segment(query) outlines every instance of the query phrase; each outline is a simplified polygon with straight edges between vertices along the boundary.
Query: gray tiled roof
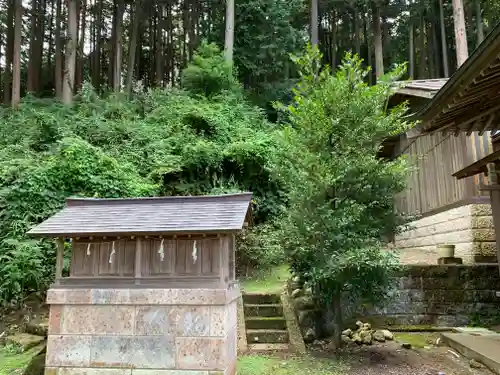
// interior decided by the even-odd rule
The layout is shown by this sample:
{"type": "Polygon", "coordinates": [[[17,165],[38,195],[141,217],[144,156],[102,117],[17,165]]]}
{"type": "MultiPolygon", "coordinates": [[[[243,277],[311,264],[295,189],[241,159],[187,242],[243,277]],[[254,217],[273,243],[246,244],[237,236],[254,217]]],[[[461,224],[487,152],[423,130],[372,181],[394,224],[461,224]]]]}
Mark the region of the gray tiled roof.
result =
{"type": "Polygon", "coordinates": [[[221,232],[241,230],[252,198],[252,193],[244,193],[217,196],[164,197],[158,198],[114,199],[68,199],[66,207],[39,225],[31,229],[28,234],[32,236],[68,236],[103,235],[150,234],[221,232]]]}

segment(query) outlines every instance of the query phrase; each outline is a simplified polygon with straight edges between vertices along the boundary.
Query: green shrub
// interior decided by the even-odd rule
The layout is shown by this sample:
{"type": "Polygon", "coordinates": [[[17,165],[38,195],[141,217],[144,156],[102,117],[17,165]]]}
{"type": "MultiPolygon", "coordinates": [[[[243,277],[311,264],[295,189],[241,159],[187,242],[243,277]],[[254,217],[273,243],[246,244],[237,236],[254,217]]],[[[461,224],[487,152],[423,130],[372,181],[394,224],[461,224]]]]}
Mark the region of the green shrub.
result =
{"type": "Polygon", "coordinates": [[[289,208],[282,221],[281,239],[293,273],[309,284],[319,302],[334,308],[336,323],[336,338],[340,341],[340,331],[346,306],[342,298],[347,296],[350,303],[356,303],[361,298],[368,298],[372,301],[380,301],[391,279],[391,273],[398,265],[392,254],[382,251],[382,238],[396,228],[402,219],[394,211],[394,195],[404,189],[408,168],[404,159],[387,162],[376,157],[382,139],[405,130],[408,126],[403,119],[405,108],[399,107],[386,114],[385,104],[391,93],[391,82],[399,76],[401,69],[381,79],[377,85],[369,86],[363,81],[368,71],[362,70],[359,58],[348,56],[334,77],[328,68],[320,69],[321,56],[315,47],[296,60],[303,72],[292,105],[280,108],[288,115],[289,123],[282,132],[283,152],[277,154],[276,168],[289,190],[289,208]]]}

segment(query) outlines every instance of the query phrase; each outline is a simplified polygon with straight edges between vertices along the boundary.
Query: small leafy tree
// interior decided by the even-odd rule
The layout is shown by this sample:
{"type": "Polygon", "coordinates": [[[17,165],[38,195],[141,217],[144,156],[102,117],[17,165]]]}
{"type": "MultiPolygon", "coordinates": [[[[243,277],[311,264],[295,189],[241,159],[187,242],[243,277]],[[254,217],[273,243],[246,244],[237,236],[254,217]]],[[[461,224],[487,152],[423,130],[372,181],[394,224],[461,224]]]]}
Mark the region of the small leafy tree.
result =
{"type": "Polygon", "coordinates": [[[383,161],[376,156],[382,140],[406,129],[409,125],[402,118],[406,108],[400,106],[386,113],[386,102],[391,93],[391,84],[402,72],[402,66],[383,78],[376,86],[368,86],[364,80],[368,71],[361,68],[361,60],[348,54],[336,75],[332,75],[329,68],[320,69],[321,56],[316,48],[310,48],[305,55],[294,59],[301,71],[301,79],[295,92],[293,103],[289,106],[277,105],[285,112],[288,123],[282,131],[283,151],[277,156],[276,167],[289,190],[289,208],[281,229],[281,239],[291,266],[292,272],[310,285],[319,303],[333,307],[335,319],[335,339],[339,345],[345,307],[365,298],[376,301],[382,297],[391,279],[391,273],[397,266],[397,259],[390,253],[383,250],[383,235],[395,230],[402,219],[394,213],[393,196],[404,188],[408,169],[406,160],[383,161]]]}

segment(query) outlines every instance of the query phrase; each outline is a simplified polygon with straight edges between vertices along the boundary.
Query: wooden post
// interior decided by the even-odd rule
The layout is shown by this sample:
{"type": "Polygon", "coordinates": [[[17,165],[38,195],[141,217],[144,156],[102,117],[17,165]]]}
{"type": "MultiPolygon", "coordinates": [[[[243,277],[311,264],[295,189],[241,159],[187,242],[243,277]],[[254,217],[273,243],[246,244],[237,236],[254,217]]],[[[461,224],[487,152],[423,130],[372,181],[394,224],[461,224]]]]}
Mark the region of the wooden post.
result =
{"type": "MultiPolygon", "coordinates": [[[[497,252],[497,262],[499,265],[499,274],[500,272],[500,190],[492,189],[490,191],[490,200],[492,210],[493,222],[495,230],[495,236],[497,252]]],[[[488,173],[488,185],[498,185],[498,176],[495,163],[488,163],[487,167],[488,173]]]]}
{"type": "Polygon", "coordinates": [[[56,249],[56,266],[55,281],[55,285],[60,285],[60,281],[62,277],[62,273],[64,257],[64,239],[62,238],[57,238],[56,241],[57,248],[56,249]]]}
{"type": "Polygon", "coordinates": [[[141,265],[142,258],[142,241],[140,237],[137,237],[136,242],[135,263],[135,284],[140,286],[141,282],[141,278],[142,272],[141,273],[142,263],[141,265]]]}

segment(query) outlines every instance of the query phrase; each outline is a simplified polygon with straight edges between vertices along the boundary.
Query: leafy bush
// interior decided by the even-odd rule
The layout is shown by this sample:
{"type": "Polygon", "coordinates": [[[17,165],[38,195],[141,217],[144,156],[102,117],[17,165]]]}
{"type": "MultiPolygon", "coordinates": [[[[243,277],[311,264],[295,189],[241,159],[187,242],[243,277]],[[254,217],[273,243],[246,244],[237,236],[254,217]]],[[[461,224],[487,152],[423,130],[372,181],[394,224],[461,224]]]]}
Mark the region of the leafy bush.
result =
{"type": "Polygon", "coordinates": [[[192,90],[154,90],[129,100],[119,95],[103,98],[98,96],[88,84],[84,86],[72,107],[66,107],[54,101],[27,98],[18,110],[0,107],[0,302],[21,301],[28,292],[37,290],[44,291],[53,276],[54,254],[53,244],[48,241],[32,241],[25,237],[26,231],[61,208],[67,196],[118,197],[157,195],[194,195],[246,190],[255,193],[255,223],[259,225],[276,216],[285,202],[286,194],[268,166],[269,158],[279,145],[272,125],[266,120],[262,110],[248,104],[234,85],[230,73],[215,63],[223,58],[210,46],[204,45],[198,54],[194,65],[188,67],[184,75],[184,85],[192,90]],[[210,91],[200,92],[198,87],[211,86],[210,91]],[[223,84],[215,88],[210,84],[218,82],[223,84]]]}
{"type": "Polygon", "coordinates": [[[221,54],[219,49],[215,44],[203,42],[194,56],[192,62],[182,73],[182,86],[189,91],[196,94],[200,94],[209,97],[220,93],[224,91],[232,91],[237,92],[241,91],[239,84],[232,73],[233,66],[227,62],[221,54]]]}
{"type": "Polygon", "coordinates": [[[282,222],[281,239],[293,272],[310,285],[319,302],[334,308],[336,320],[336,336],[339,341],[344,307],[342,299],[347,297],[352,304],[364,297],[376,301],[383,297],[391,275],[398,263],[392,254],[382,251],[382,238],[388,232],[395,229],[401,220],[394,212],[393,199],[395,194],[404,189],[408,168],[405,160],[383,161],[376,157],[382,139],[404,130],[408,126],[402,118],[406,108],[399,107],[386,114],[385,104],[391,92],[391,82],[400,75],[401,69],[381,79],[377,85],[369,86],[363,82],[368,71],[361,69],[359,60],[348,55],[334,77],[328,69],[319,70],[321,57],[317,49],[310,49],[308,53],[296,60],[303,72],[292,105],[279,107],[287,113],[289,123],[282,132],[283,153],[278,153],[275,167],[289,190],[290,207],[282,222]]]}

